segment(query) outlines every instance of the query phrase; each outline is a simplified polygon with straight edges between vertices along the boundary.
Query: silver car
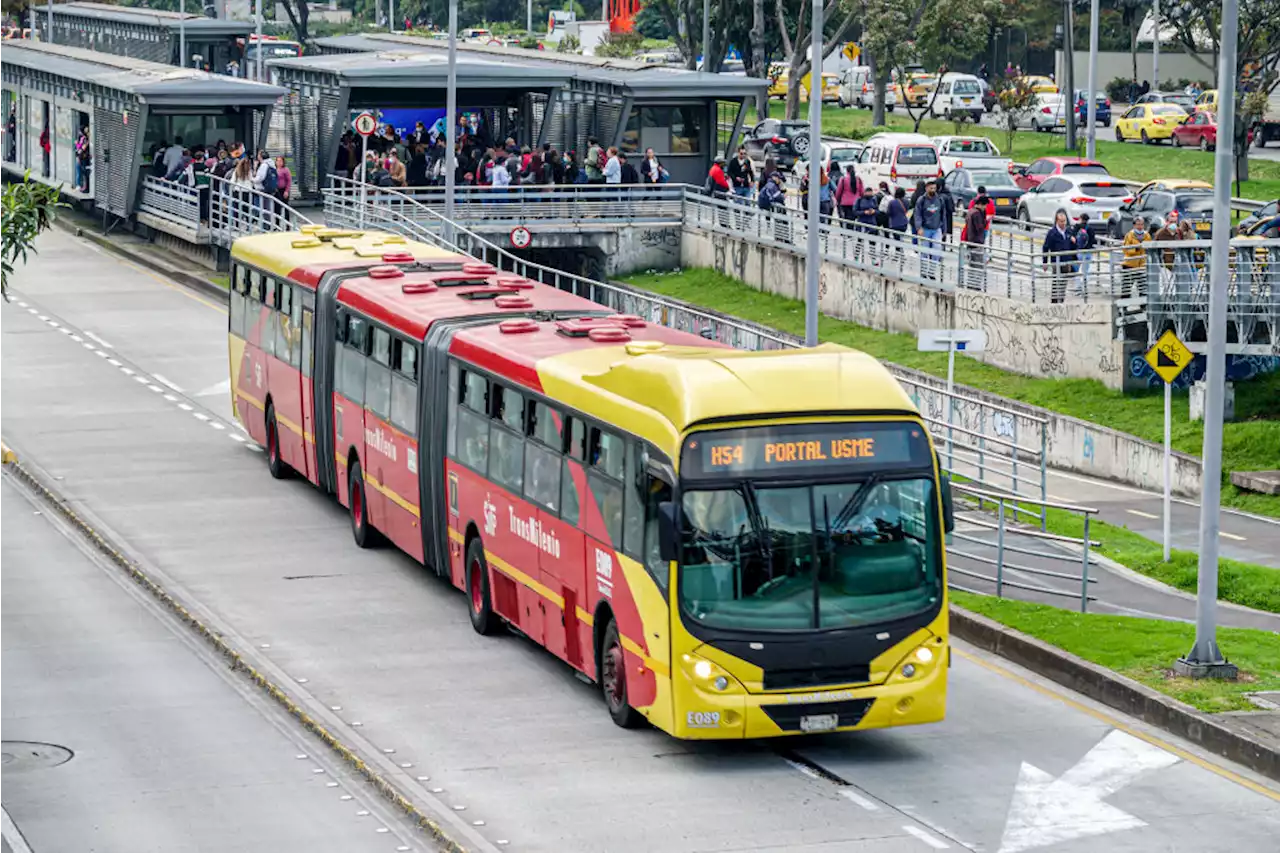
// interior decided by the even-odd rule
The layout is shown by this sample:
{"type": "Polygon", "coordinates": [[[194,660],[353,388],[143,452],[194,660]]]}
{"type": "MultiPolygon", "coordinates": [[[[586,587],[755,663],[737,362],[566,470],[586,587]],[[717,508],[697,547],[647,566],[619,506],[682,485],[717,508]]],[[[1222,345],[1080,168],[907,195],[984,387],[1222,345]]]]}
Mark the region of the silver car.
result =
{"type": "Polygon", "coordinates": [[[1131,191],[1123,184],[1104,175],[1081,174],[1052,176],[1023,195],[1018,206],[1018,219],[1027,223],[1053,224],[1057,210],[1065,210],[1071,225],[1079,224],[1081,215],[1089,214],[1089,231],[1105,234],[1108,221],[1116,215],[1121,205],[1132,199],[1131,191]]]}
{"type": "Polygon", "coordinates": [[[1072,109],[1062,94],[1044,93],[1038,96],[1036,105],[1030,116],[1030,127],[1037,132],[1051,132],[1058,129],[1065,130],[1068,110],[1072,109]]]}

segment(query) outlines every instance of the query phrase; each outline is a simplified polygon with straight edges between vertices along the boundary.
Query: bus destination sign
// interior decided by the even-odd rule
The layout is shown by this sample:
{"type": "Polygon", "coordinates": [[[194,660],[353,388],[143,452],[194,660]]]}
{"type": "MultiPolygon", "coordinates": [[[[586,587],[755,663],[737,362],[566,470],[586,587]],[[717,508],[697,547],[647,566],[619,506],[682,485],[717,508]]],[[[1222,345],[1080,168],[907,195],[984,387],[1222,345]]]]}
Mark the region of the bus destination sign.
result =
{"type": "Polygon", "coordinates": [[[865,424],[850,423],[763,428],[749,428],[709,432],[692,436],[686,445],[685,468],[692,466],[694,474],[767,474],[803,470],[809,471],[825,467],[913,467],[929,463],[928,447],[922,428],[916,425],[879,423],[865,424]]]}

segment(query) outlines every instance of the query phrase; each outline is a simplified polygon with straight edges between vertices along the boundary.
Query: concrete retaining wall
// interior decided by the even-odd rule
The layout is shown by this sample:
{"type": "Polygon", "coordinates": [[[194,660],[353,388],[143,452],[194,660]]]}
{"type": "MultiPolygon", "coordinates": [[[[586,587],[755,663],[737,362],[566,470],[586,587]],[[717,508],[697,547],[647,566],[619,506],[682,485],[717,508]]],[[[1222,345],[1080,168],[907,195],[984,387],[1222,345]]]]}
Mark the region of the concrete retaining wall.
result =
{"type": "MultiPolygon", "coordinates": [[[[1114,340],[1111,302],[1047,304],[1032,304],[992,294],[931,288],[824,260],[820,274],[820,307],[824,314],[874,329],[911,334],[923,328],[982,328],[988,333],[988,349],[978,358],[1000,368],[1036,377],[1093,378],[1119,391],[1125,376],[1125,343],[1114,340]]],[[[681,232],[681,265],[711,267],[741,280],[756,289],[803,300],[805,259],[790,250],[774,248],[688,227],[681,232]]]]}
{"type": "MultiPolygon", "coordinates": [[[[1038,441],[1023,416],[1042,418],[1046,421],[1045,450],[1046,463],[1050,467],[1115,481],[1150,490],[1160,490],[1163,482],[1163,446],[1129,434],[964,385],[956,385],[956,392],[1012,410],[1018,415],[1008,415],[975,405],[957,405],[953,414],[957,425],[994,439],[1010,440],[1016,436],[1018,444],[1029,447],[1038,441]]],[[[927,387],[911,392],[920,410],[938,417],[943,410],[943,396],[928,394],[928,387],[945,389],[945,380],[927,373],[890,363],[885,363],[898,377],[927,387]]],[[[1198,458],[1176,451],[1172,455],[1172,489],[1175,494],[1193,496],[1199,495],[1202,467],[1198,458]]],[[[799,342],[795,336],[669,297],[663,297],[688,308],[735,321],[741,325],[799,342]]],[[[645,291],[615,282],[618,286],[641,293],[645,291]]],[[[921,311],[930,311],[927,301],[921,311]]],[[[824,311],[830,307],[824,301],[824,311]]]]}

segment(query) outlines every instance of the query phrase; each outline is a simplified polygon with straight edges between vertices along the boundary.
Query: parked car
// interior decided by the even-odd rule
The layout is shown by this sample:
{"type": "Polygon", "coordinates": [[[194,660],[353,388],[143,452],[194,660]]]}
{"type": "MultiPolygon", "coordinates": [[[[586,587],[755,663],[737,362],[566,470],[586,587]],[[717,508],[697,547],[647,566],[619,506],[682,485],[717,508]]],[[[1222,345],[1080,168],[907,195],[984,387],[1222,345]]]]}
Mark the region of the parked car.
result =
{"type": "Polygon", "coordinates": [[[1060,92],[1059,88],[1053,80],[1047,77],[1038,75],[1025,75],[1019,78],[1014,78],[1012,82],[1015,87],[1023,83],[1033,92],[1039,94],[1055,94],[1060,92]]]}
{"type": "Polygon", "coordinates": [[[967,168],[987,171],[999,169],[1009,171],[1012,163],[1011,159],[1001,155],[994,142],[986,137],[960,136],[941,136],[933,138],[944,170],[967,168]]]}
{"type": "Polygon", "coordinates": [[[1135,197],[1151,190],[1169,191],[1173,192],[1177,191],[1196,190],[1212,191],[1212,184],[1204,181],[1192,179],[1165,179],[1149,180],[1134,193],[1135,197]]]}
{"type": "Polygon", "coordinates": [[[1185,92],[1169,92],[1151,91],[1141,96],[1134,101],[1134,105],[1143,104],[1172,103],[1182,107],[1188,114],[1196,108],[1196,99],[1185,92]]]}
{"type": "Polygon", "coordinates": [[[909,105],[918,107],[927,105],[939,80],[937,75],[920,72],[908,72],[906,82],[898,81],[899,87],[903,102],[909,105]]]}
{"type": "MultiPolygon", "coordinates": [[[[1216,149],[1217,137],[1217,118],[1215,113],[1203,110],[1199,110],[1181,121],[1174,129],[1171,143],[1176,147],[1198,147],[1205,152],[1216,149]]],[[[1254,143],[1255,129],[1250,128],[1246,133],[1246,145],[1254,143]]]]}
{"type": "MultiPolygon", "coordinates": [[[[1109,127],[1112,119],[1111,101],[1105,92],[1098,92],[1094,94],[1095,100],[1095,119],[1098,126],[1109,127]]],[[[1088,115],[1088,103],[1086,99],[1086,93],[1082,90],[1075,90],[1074,97],[1077,123],[1082,126],[1087,125],[1088,115]]]]}
{"type": "MultiPolygon", "coordinates": [[[[838,103],[844,107],[858,107],[870,110],[874,104],[874,81],[869,66],[855,66],[845,70],[841,75],[839,84],[838,103]]],[[[896,87],[891,82],[887,82],[885,92],[885,108],[892,113],[897,103],[896,87]]]]}
{"type": "Polygon", "coordinates": [[[833,167],[839,169],[842,174],[847,165],[855,165],[866,146],[862,143],[853,142],[845,143],[836,142],[831,145],[828,161],[833,167]]]}
{"type": "Polygon", "coordinates": [[[991,170],[976,167],[972,168],[958,168],[946,174],[944,181],[950,193],[954,196],[958,210],[966,209],[971,201],[977,196],[977,188],[981,186],[986,188],[988,196],[994,201],[997,216],[1012,218],[1025,191],[1016,184],[1007,170],[999,169],[991,170]]]}
{"type": "Polygon", "coordinates": [[[1147,231],[1153,232],[1163,226],[1170,211],[1177,210],[1180,219],[1193,221],[1198,236],[1207,237],[1212,235],[1213,215],[1213,194],[1211,189],[1195,188],[1177,191],[1160,187],[1154,187],[1143,191],[1123,204],[1107,224],[1108,236],[1119,239],[1132,228],[1134,218],[1139,214],[1145,218],[1147,231]]]}
{"type": "Polygon", "coordinates": [[[930,111],[934,117],[950,119],[968,117],[976,124],[980,122],[984,111],[982,103],[982,81],[974,75],[954,73],[946,73],[937,84],[937,94],[932,99],[930,111]]]}
{"type": "Polygon", "coordinates": [[[1218,92],[1215,88],[1202,92],[1195,102],[1195,108],[1201,109],[1216,113],[1218,106],[1218,92]]]}
{"type": "Polygon", "coordinates": [[[1071,223],[1079,223],[1081,214],[1086,213],[1090,216],[1089,231],[1100,232],[1107,229],[1109,222],[1124,203],[1132,198],[1125,186],[1104,176],[1085,174],[1052,176],[1023,195],[1018,206],[1017,216],[1021,221],[1052,224],[1059,208],[1065,210],[1071,223]]]}
{"type": "Polygon", "coordinates": [[[1116,123],[1115,134],[1117,142],[1140,139],[1145,144],[1151,144],[1160,140],[1172,138],[1174,128],[1185,119],[1187,112],[1181,107],[1172,103],[1138,104],[1129,108],[1116,123]]]}
{"type": "Polygon", "coordinates": [[[997,94],[990,84],[986,80],[981,80],[981,84],[983,88],[982,101],[984,109],[988,113],[993,112],[998,102],[998,98],[997,94]]]}
{"type": "Polygon", "coordinates": [[[774,119],[770,118],[758,123],[750,132],[744,141],[749,157],[754,160],[762,162],[771,155],[780,169],[790,169],[798,159],[808,154],[811,145],[808,121],[774,119]]]}
{"type": "Polygon", "coordinates": [[[1030,127],[1037,132],[1050,132],[1060,128],[1065,130],[1067,118],[1067,105],[1063,95],[1050,93],[1038,95],[1036,108],[1030,113],[1028,122],[1030,127]]]}
{"type": "Polygon", "coordinates": [[[1040,158],[1014,172],[1014,179],[1018,186],[1024,189],[1031,189],[1051,177],[1060,176],[1076,176],[1080,175],[1103,176],[1110,175],[1105,166],[1099,162],[1069,156],[1040,158]]]}
{"type": "Polygon", "coordinates": [[[909,190],[914,189],[918,181],[941,177],[937,148],[926,135],[909,133],[879,133],[870,138],[856,165],[856,174],[865,182],[877,187],[883,181],[892,187],[901,186],[909,190]]]}
{"type": "MultiPolygon", "coordinates": [[[[832,159],[832,147],[825,142],[821,144],[821,154],[820,167],[831,175],[832,159]]],[[[797,175],[802,175],[807,174],[808,166],[808,155],[798,157],[792,167],[793,172],[797,175]]]]}
{"type": "Polygon", "coordinates": [[[1258,210],[1252,212],[1238,223],[1236,231],[1242,234],[1251,229],[1257,224],[1271,219],[1280,214],[1280,199],[1268,203],[1258,210]]]}

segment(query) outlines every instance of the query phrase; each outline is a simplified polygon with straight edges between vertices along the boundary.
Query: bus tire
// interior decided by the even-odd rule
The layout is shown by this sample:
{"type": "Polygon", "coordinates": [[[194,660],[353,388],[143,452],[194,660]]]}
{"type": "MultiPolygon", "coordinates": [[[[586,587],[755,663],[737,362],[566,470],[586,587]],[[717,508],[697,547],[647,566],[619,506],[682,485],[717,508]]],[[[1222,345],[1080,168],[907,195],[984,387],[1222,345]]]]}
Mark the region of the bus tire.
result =
{"type": "Polygon", "coordinates": [[[477,536],[467,547],[466,564],[467,597],[470,620],[474,630],[481,635],[491,635],[497,632],[499,625],[498,617],[492,612],[487,564],[481,539],[477,536]]]}
{"type": "Polygon", "coordinates": [[[372,528],[369,521],[366,495],[361,467],[358,460],[353,460],[349,469],[348,480],[348,499],[351,516],[353,538],[357,546],[363,549],[373,548],[377,541],[377,533],[372,528]]]}
{"type": "Polygon", "coordinates": [[[278,424],[273,405],[268,404],[265,415],[265,425],[267,445],[266,450],[266,455],[269,472],[274,479],[287,479],[291,468],[282,459],[279,441],[278,424]]]}
{"type": "Polygon", "coordinates": [[[609,713],[615,724],[623,728],[635,728],[640,724],[642,717],[629,704],[626,683],[625,653],[621,644],[616,622],[611,618],[606,628],[601,648],[600,664],[600,680],[602,691],[609,713]]]}

